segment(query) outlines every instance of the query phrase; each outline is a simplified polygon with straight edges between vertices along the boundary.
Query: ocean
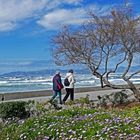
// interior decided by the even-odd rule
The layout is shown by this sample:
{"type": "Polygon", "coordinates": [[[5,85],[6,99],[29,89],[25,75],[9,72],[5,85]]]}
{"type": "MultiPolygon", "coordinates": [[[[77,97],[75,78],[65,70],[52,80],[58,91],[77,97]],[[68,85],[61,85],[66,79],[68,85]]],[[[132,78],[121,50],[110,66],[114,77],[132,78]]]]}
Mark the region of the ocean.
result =
{"type": "MultiPolygon", "coordinates": [[[[33,74],[35,73],[30,74],[24,73],[25,74],[13,73],[15,74],[0,75],[0,93],[11,93],[20,92],[35,91],[52,89],[52,81],[53,75],[52,73],[42,74],[33,74]]],[[[81,73],[77,72],[79,73],[75,73],[75,77],[76,81],[75,87],[95,87],[100,86],[100,82],[99,79],[92,75],[88,73],[81,73]]],[[[117,74],[112,74],[109,79],[111,83],[113,83],[117,85],[122,84],[126,84],[120,77],[121,74],[119,73],[117,74]]],[[[135,77],[131,79],[132,82],[136,84],[140,84],[140,75],[136,75],[135,77]]],[[[61,74],[62,80],[63,83],[65,77],[65,73],[63,73],[61,74]]]]}

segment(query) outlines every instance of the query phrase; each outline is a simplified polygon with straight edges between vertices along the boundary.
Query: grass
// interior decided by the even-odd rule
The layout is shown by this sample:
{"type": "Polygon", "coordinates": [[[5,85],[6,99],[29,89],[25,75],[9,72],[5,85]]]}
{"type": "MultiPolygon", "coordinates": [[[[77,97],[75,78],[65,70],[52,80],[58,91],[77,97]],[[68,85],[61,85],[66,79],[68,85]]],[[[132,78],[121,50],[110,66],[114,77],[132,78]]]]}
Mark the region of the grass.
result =
{"type": "Polygon", "coordinates": [[[47,111],[42,115],[31,118],[24,120],[19,120],[18,122],[10,124],[6,123],[2,125],[0,125],[0,139],[3,140],[54,140],[90,140],[111,140],[115,139],[116,140],[125,139],[130,140],[134,139],[135,140],[139,140],[140,138],[140,108],[138,107],[128,108],[123,110],[117,109],[108,110],[102,109],[96,109],[77,107],[73,107],[73,108],[56,111],[53,110],[47,111]]]}

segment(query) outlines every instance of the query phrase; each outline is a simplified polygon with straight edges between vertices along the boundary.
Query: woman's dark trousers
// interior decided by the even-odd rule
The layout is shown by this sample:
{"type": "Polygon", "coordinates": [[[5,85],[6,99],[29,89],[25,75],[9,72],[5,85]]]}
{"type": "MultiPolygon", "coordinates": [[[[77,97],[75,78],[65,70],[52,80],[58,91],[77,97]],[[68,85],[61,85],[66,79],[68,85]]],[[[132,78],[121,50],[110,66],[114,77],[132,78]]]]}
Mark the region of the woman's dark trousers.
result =
{"type": "Polygon", "coordinates": [[[66,94],[63,100],[63,102],[65,102],[69,96],[70,94],[70,100],[72,100],[73,102],[74,98],[74,88],[66,88],[66,94]]]}

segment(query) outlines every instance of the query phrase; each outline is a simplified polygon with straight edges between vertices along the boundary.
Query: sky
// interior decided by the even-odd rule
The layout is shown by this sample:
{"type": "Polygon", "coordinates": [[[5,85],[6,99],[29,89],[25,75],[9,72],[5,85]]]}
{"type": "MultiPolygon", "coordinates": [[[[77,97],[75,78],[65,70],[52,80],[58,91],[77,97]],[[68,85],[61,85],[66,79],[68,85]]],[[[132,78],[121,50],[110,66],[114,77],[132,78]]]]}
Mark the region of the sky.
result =
{"type": "MultiPolygon", "coordinates": [[[[53,61],[52,52],[53,45],[51,42],[52,37],[57,34],[60,29],[65,25],[77,26],[86,20],[88,10],[92,10],[96,14],[105,14],[109,12],[113,7],[120,6],[125,0],[0,0],[0,73],[4,73],[14,71],[26,71],[41,70],[50,68],[54,69],[57,68],[53,61]]],[[[129,3],[133,8],[136,15],[139,15],[140,11],[140,0],[129,0],[129,3]]]]}

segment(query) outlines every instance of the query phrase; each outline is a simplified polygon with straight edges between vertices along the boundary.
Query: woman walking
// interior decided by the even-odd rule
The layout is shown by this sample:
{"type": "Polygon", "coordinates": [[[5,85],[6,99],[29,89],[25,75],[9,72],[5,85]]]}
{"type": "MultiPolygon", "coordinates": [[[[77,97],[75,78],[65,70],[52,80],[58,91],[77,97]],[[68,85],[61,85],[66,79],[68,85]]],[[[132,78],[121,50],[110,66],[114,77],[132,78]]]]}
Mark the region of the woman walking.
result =
{"type": "Polygon", "coordinates": [[[64,80],[64,82],[66,93],[66,94],[63,100],[63,103],[65,103],[65,102],[70,95],[70,100],[72,100],[73,102],[74,98],[74,84],[76,81],[74,77],[73,71],[71,68],[71,71],[70,69],[66,75],[66,79],[65,79],[67,82],[67,83],[66,85],[64,80]],[[69,81],[67,81],[67,80],[68,80],[69,81]]]}

